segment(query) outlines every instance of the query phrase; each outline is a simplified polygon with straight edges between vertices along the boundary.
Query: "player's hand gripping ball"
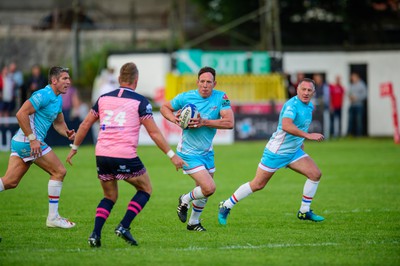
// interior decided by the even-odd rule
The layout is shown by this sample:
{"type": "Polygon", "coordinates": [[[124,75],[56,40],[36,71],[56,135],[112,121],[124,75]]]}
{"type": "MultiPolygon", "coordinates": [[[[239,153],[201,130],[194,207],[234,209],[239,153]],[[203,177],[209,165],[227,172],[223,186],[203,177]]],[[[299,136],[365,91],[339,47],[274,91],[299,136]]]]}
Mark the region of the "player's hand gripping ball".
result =
{"type": "Polygon", "coordinates": [[[179,118],[180,119],[179,126],[183,129],[187,129],[189,123],[192,118],[196,118],[198,115],[197,107],[193,104],[187,103],[181,110],[181,112],[179,118]]]}

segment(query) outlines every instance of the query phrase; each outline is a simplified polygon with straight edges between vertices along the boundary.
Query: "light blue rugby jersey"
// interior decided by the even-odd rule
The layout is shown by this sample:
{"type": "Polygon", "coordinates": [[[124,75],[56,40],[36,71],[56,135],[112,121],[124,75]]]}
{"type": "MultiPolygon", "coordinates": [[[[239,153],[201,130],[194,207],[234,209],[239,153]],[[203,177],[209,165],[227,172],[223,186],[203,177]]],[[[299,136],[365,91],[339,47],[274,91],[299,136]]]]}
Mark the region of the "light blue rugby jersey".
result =
{"type": "MultiPolygon", "coordinates": [[[[52,89],[50,85],[47,85],[45,88],[35,91],[29,99],[34,108],[36,112],[29,116],[30,122],[31,127],[38,140],[44,142],[44,140],[50,127],[60,112],[62,112],[62,96],[60,95],[57,96],[52,89]]],[[[21,129],[19,129],[13,139],[17,141],[28,141],[21,129]]]]}
{"type": "MultiPolygon", "coordinates": [[[[170,102],[174,110],[180,110],[185,104],[190,103],[196,105],[197,108],[202,118],[212,120],[220,119],[220,111],[231,108],[229,99],[223,91],[213,90],[209,98],[204,98],[199,94],[198,90],[190,90],[192,91],[185,92],[178,95],[170,102]]],[[[184,154],[195,155],[204,155],[213,150],[212,141],[218,129],[207,127],[202,127],[195,129],[184,129],[176,150],[184,154]]]]}
{"type": "Polygon", "coordinates": [[[307,132],[312,120],[313,104],[310,102],[306,104],[300,101],[296,95],[289,100],[285,103],[280,113],[278,126],[276,132],[274,132],[266,146],[271,152],[278,154],[291,154],[296,152],[302,145],[304,141],[304,138],[292,135],[282,130],[282,118],[291,118],[296,126],[301,130],[307,132]]]}

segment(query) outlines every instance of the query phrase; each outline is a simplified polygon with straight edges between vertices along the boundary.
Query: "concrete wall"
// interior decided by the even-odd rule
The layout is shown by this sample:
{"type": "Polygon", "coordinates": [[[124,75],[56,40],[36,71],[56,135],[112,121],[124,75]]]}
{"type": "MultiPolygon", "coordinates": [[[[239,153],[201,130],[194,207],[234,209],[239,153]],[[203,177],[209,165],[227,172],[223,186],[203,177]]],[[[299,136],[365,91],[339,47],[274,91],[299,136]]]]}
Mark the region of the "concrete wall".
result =
{"type": "MultiPolygon", "coordinates": [[[[39,0],[35,1],[17,0],[1,0],[0,5],[0,64],[6,64],[11,61],[16,61],[23,72],[29,72],[31,66],[37,63],[45,66],[58,65],[71,65],[74,51],[74,40],[73,33],[70,29],[60,28],[42,31],[37,28],[43,18],[56,10],[62,11],[72,7],[72,0],[39,0]]],[[[97,51],[105,46],[120,47],[134,46],[138,49],[148,49],[154,47],[160,47],[159,43],[164,43],[169,40],[168,17],[171,1],[148,0],[144,1],[132,0],[80,0],[86,13],[95,23],[95,29],[89,30],[82,29],[79,34],[80,40],[80,57],[83,58],[85,54],[97,51]]]]}
{"type": "MultiPolygon", "coordinates": [[[[81,4],[86,14],[98,23],[104,23],[121,24],[130,22],[138,15],[141,19],[145,16],[153,20],[158,20],[157,16],[163,15],[170,8],[171,0],[148,0],[144,1],[134,0],[78,0],[81,4]]],[[[10,25],[21,24],[33,24],[56,9],[63,10],[70,8],[75,0],[37,0],[33,1],[21,0],[0,0],[0,24],[10,25]]]]}

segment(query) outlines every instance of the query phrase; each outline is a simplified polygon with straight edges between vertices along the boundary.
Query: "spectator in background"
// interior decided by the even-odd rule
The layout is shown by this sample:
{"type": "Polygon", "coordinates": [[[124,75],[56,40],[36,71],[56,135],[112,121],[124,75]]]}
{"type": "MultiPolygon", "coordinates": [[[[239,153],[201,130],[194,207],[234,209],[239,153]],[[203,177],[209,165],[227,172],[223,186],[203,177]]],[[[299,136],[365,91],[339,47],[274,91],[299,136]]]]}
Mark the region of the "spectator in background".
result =
{"type": "Polygon", "coordinates": [[[329,86],[324,80],[323,76],[317,73],[313,75],[313,79],[315,82],[315,95],[317,108],[316,108],[318,111],[323,113],[323,132],[325,137],[329,139],[329,135],[330,131],[329,129],[330,123],[329,124],[330,117],[330,91],[329,86]]]}
{"type": "Polygon", "coordinates": [[[15,106],[15,97],[14,87],[15,89],[14,82],[12,76],[12,75],[9,71],[9,67],[5,65],[2,69],[1,73],[2,85],[2,93],[1,95],[2,107],[0,111],[0,117],[9,117],[12,111],[14,110],[15,106]]]}
{"type": "Polygon", "coordinates": [[[65,94],[62,94],[62,111],[66,122],[69,127],[73,127],[71,123],[78,119],[80,115],[79,111],[80,111],[81,102],[77,88],[73,86],[71,86],[65,94]]]}
{"type": "Polygon", "coordinates": [[[283,73],[283,79],[284,85],[286,89],[287,94],[287,98],[291,98],[292,87],[291,76],[289,73],[283,73]]]}
{"type": "MultiPolygon", "coordinates": [[[[100,75],[96,77],[96,78],[93,85],[92,96],[91,101],[92,99],[92,104],[96,103],[97,99],[102,95],[106,93],[110,92],[114,90],[119,87],[119,82],[115,76],[114,75],[114,69],[112,68],[108,68],[102,70],[100,75]]],[[[95,143],[97,140],[99,130],[99,123],[98,121],[93,124],[92,132],[92,136],[95,143]]]]}
{"type": "Polygon", "coordinates": [[[335,82],[329,85],[330,91],[330,132],[331,136],[336,138],[341,136],[342,112],[342,105],[343,101],[344,89],[341,83],[341,78],[338,74],[335,79],[335,82]]]}
{"type": "Polygon", "coordinates": [[[364,115],[365,101],[367,98],[367,87],[365,83],[361,78],[359,74],[353,71],[350,78],[351,82],[350,88],[349,86],[348,96],[350,100],[349,117],[348,131],[348,135],[352,135],[357,137],[361,136],[364,132],[364,115]]]}
{"type": "Polygon", "coordinates": [[[290,98],[297,95],[297,88],[300,82],[305,78],[305,74],[302,72],[297,72],[296,75],[296,80],[293,82],[292,83],[289,90],[289,98],[290,98]]]}
{"type": "Polygon", "coordinates": [[[9,64],[8,72],[9,70],[9,75],[10,75],[13,82],[13,98],[11,102],[10,111],[8,112],[12,113],[15,109],[16,106],[20,107],[21,103],[20,100],[22,87],[24,82],[23,75],[22,71],[19,70],[16,63],[14,61],[9,64]]]}
{"type": "Polygon", "coordinates": [[[289,80],[288,93],[288,97],[289,99],[297,95],[297,92],[296,92],[299,82],[305,78],[305,74],[302,72],[297,72],[296,74],[296,78],[293,82],[290,78],[289,80]]]}
{"type": "Polygon", "coordinates": [[[23,87],[23,89],[21,95],[21,103],[23,103],[30,97],[32,93],[39,89],[44,87],[48,84],[48,80],[47,79],[42,73],[40,65],[36,64],[34,65],[33,65],[31,69],[31,73],[28,77],[23,87]]]}
{"type": "Polygon", "coordinates": [[[7,68],[6,67],[2,67],[0,71],[0,120],[2,117],[3,101],[3,92],[4,80],[3,75],[4,77],[3,71],[7,71],[7,68]]]}
{"type": "Polygon", "coordinates": [[[320,74],[314,74],[313,76],[313,80],[314,80],[316,85],[316,89],[315,96],[318,102],[317,103],[325,109],[329,109],[330,103],[329,95],[330,93],[328,84],[325,82],[323,76],[320,74]]]}
{"type": "Polygon", "coordinates": [[[94,82],[92,96],[92,103],[95,103],[100,96],[111,91],[115,90],[118,86],[118,81],[114,74],[114,69],[112,68],[102,69],[100,76],[96,77],[96,78],[94,82]]]}

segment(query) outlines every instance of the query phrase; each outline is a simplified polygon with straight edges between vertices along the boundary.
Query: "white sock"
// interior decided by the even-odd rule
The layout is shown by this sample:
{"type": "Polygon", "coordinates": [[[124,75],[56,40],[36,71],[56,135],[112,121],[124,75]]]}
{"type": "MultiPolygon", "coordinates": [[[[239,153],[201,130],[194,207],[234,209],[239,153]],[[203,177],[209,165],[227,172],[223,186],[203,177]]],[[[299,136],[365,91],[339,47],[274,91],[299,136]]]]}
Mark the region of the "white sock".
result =
{"type": "Polygon", "coordinates": [[[48,189],[49,207],[49,211],[48,215],[49,219],[57,217],[59,215],[58,212],[59,200],[61,192],[62,186],[62,181],[49,180],[48,185],[48,189]]]}
{"type": "Polygon", "coordinates": [[[190,218],[188,224],[193,225],[200,223],[200,216],[207,202],[207,198],[202,198],[204,199],[194,200],[192,202],[192,210],[190,218]]]}
{"type": "Polygon", "coordinates": [[[302,201],[301,203],[300,212],[304,213],[310,211],[310,207],[312,200],[316,193],[318,187],[319,181],[313,181],[309,179],[307,179],[304,186],[303,191],[302,201]]]}
{"type": "Polygon", "coordinates": [[[197,186],[190,192],[182,197],[182,202],[189,204],[191,201],[204,198],[206,197],[203,194],[200,186],[197,186]]]}
{"type": "Polygon", "coordinates": [[[0,178],[0,192],[5,190],[4,185],[2,181],[2,178],[0,178]]]}
{"type": "Polygon", "coordinates": [[[232,195],[230,198],[225,201],[223,205],[228,208],[230,209],[237,203],[248,196],[253,193],[250,186],[250,182],[247,182],[239,187],[232,195]]]}

